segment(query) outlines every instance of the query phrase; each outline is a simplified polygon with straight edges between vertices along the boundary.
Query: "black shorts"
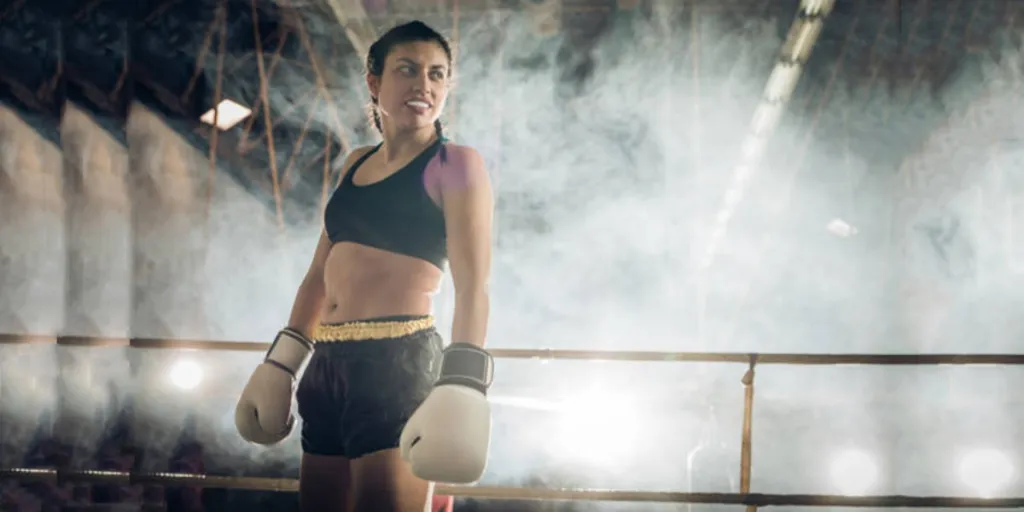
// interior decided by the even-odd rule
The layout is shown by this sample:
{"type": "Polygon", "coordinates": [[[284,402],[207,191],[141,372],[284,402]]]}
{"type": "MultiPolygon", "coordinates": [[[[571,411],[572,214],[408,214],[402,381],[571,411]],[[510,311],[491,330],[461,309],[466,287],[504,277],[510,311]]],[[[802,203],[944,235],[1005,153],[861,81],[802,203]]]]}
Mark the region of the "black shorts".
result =
{"type": "Polygon", "coordinates": [[[310,454],[347,457],[353,459],[375,452],[398,447],[401,432],[409,418],[431,391],[439,375],[443,342],[430,317],[391,317],[318,326],[311,337],[315,344],[315,350],[295,393],[299,414],[302,420],[301,439],[303,452],[310,454]]]}

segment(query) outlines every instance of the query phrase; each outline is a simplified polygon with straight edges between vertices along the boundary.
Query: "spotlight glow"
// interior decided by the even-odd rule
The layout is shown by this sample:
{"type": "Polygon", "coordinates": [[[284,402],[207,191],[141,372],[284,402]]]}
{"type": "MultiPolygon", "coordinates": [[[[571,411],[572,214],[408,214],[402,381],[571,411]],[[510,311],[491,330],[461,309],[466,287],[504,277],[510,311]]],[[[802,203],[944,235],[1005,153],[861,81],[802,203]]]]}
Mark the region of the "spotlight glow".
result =
{"type": "Polygon", "coordinates": [[[249,116],[252,111],[248,108],[241,105],[229,99],[224,99],[218,105],[205,113],[201,116],[200,121],[209,125],[214,125],[214,118],[217,117],[216,124],[217,128],[224,131],[228,130],[249,116]]]}
{"type": "Polygon", "coordinates": [[[837,454],[833,460],[830,471],[834,486],[844,495],[862,495],[867,493],[878,484],[879,468],[871,456],[865,451],[850,449],[837,454]]]}
{"type": "Polygon", "coordinates": [[[598,465],[605,467],[622,464],[634,452],[640,437],[640,422],[628,399],[615,399],[605,393],[590,393],[565,402],[562,411],[557,415],[554,435],[550,438],[554,443],[551,448],[555,454],[588,464],[598,465]]]}
{"type": "Polygon", "coordinates": [[[169,377],[172,384],[177,387],[184,390],[190,390],[196,388],[202,380],[202,368],[195,362],[188,360],[182,360],[174,364],[171,368],[169,373],[169,377]]]}
{"type": "Polygon", "coordinates": [[[835,235],[843,238],[852,236],[857,234],[858,232],[857,228],[840,219],[836,218],[831,221],[827,224],[827,229],[835,235]]]}
{"type": "Polygon", "coordinates": [[[1013,463],[1007,455],[1001,451],[993,449],[976,449],[965,454],[961,459],[959,465],[959,475],[962,481],[976,492],[978,496],[983,498],[991,497],[1010,484],[1015,474],[1013,463]]]}

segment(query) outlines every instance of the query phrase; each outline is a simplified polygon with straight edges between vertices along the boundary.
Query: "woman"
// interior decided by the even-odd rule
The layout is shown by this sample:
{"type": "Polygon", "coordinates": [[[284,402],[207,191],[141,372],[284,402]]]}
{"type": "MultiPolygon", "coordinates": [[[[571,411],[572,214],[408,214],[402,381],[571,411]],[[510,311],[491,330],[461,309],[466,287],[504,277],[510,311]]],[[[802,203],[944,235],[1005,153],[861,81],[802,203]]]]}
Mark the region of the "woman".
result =
{"type": "Polygon", "coordinates": [[[236,412],[236,423],[243,438],[268,445],[285,438],[291,430],[290,395],[294,377],[303,374],[295,396],[303,420],[300,500],[304,511],[424,511],[431,499],[432,485],[425,479],[450,481],[475,480],[483,472],[490,421],[485,395],[490,381],[490,360],[483,348],[487,325],[492,213],[492,192],[483,159],[474,149],[445,142],[439,118],[449,91],[453,69],[452,51],[445,38],[421,22],[410,22],[387,31],[369,50],[366,80],[372,100],[371,116],[384,141],[380,145],[355,149],[344,164],[342,181],[325,209],[324,229],[307,273],[298,291],[287,328],[282,330],[244,390],[236,412]],[[451,346],[445,348],[429,314],[446,265],[451,267],[456,293],[451,346]],[[451,469],[452,459],[464,459],[462,468],[451,469]]]}

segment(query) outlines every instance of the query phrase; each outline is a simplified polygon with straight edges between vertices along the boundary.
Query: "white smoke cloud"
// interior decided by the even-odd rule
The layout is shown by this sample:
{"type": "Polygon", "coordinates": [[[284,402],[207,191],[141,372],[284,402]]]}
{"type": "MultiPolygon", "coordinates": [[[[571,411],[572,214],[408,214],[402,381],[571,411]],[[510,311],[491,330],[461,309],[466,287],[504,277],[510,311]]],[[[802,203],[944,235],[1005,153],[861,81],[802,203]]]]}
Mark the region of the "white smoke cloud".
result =
{"type": "MultiPolygon", "coordinates": [[[[707,14],[664,35],[641,21],[621,19],[594,51],[591,75],[577,88],[567,87],[558,55],[562,40],[538,37],[524,21],[509,13],[463,31],[450,132],[481,151],[490,164],[498,197],[491,347],[789,352],[1016,352],[1019,254],[1013,254],[1006,204],[1016,201],[1022,150],[1020,41],[1009,41],[990,56],[967,59],[957,80],[938,95],[877,82],[872,88],[843,85],[822,103],[820,123],[846,132],[809,132],[811,109],[789,111],[736,216],[721,256],[709,274],[697,274],[695,264],[783,35],[774,20],[753,21],[738,30],[707,14]],[[824,227],[837,216],[859,229],[855,236],[839,239],[824,227]],[[496,21],[503,35],[498,52],[474,54],[493,38],[496,21]]],[[[73,152],[90,184],[65,206],[58,153],[3,110],[0,249],[0,327],[3,331],[120,337],[137,336],[268,341],[285,321],[320,232],[319,222],[280,229],[275,215],[220,171],[209,181],[208,161],[138,107],[128,124],[129,152],[93,138],[73,152]],[[66,290],[68,257],[63,210],[75,207],[73,230],[76,293],[66,290]]],[[[581,485],[654,489],[737,490],[742,366],[718,365],[501,361],[494,390],[496,431],[486,483],[506,483],[537,475],[541,484],[571,474],[581,485]],[[572,449],[547,433],[578,432],[572,449]],[[688,468],[702,451],[718,455],[688,468]]],[[[967,446],[981,438],[1012,452],[1016,413],[1004,411],[1022,384],[1013,371],[998,369],[767,368],[757,370],[755,489],[766,492],[831,492],[827,455],[846,447],[875,454],[887,492],[945,494],[957,486],[944,446],[967,446]]],[[[13,457],[7,441],[31,438],[30,425],[56,410],[108,423],[130,397],[135,438],[152,454],[170,453],[184,431],[211,448],[210,472],[228,472],[230,456],[270,456],[292,473],[297,468],[298,436],[269,451],[244,444],[233,431],[233,403],[260,354],[0,346],[0,413],[4,417],[4,464],[13,457]],[[187,362],[196,385],[185,390],[173,376],[187,362]],[[57,406],[60,388],[71,405],[57,406]]],[[[335,128],[335,113],[347,126],[346,138],[367,143],[369,134],[355,127],[367,98],[359,61],[331,62],[328,84],[337,112],[321,104],[313,126],[335,128]]],[[[269,94],[277,110],[308,101],[316,87],[285,66],[276,73],[269,94]]],[[[450,328],[453,289],[449,278],[435,304],[443,332],[450,328]]],[[[84,446],[103,433],[85,429],[73,443],[84,446]]],[[[305,121],[304,113],[285,120],[297,130],[305,121]]],[[[159,470],[161,456],[145,460],[159,470]]]]}

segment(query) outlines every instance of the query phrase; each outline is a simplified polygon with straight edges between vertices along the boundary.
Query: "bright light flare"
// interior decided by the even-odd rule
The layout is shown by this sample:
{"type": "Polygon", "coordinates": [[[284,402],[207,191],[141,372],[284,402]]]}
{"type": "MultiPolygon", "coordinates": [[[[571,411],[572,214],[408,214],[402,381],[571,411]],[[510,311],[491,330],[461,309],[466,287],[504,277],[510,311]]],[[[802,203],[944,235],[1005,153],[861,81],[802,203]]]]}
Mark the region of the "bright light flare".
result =
{"type": "Polygon", "coordinates": [[[841,219],[835,218],[827,224],[827,229],[837,236],[845,238],[855,235],[859,232],[856,227],[849,224],[841,219]]]}
{"type": "Polygon", "coordinates": [[[1000,450],[992,449],[975,449],[965,454],[959,461],[958,472],[962,482],[971,488],[982,498],[991,497],[1010,484],[1015,475],[1015,470],[1010,457],[1000,450]]]}
{"type": "Polygon", "coordinates": [[[873,457],[861,450],[850,449],[838,453],[832,460],[830,471],[834,486],[843,494],[848,496],[863,495],[867,493],[877,485],[879,477],[879,468],[873,457]]]}
{"type": "Polygon", "coordinates": [[[200,119],[203,123],[210,125],[214,125],[216,116],[216,127],[223,131],[230,129],[250,115],[252,110],[228,99],[224,99],[215,108],[211,109],[202,115],[200,119]]]}
{"type": "Polygon", "coordinates": [[[583,463],[611,467],[619,465],[636,453],[636,448],[641,436],[640,419],[629,397],[616,396],[605,393],[587,393],[563,402],[562,409],[557,413],[555,428],[551,439],[554,444],[551,448],[555,453],[583,463]]]}
{"type": "Polygon", "coordinates": [[[170,369],[169,376],[171,383],[176,387],[183,390],[190,390],[194,389],[201,383],[203,375],[202,368],[195,361],[183,360],[175,363],[170,369]]]}

